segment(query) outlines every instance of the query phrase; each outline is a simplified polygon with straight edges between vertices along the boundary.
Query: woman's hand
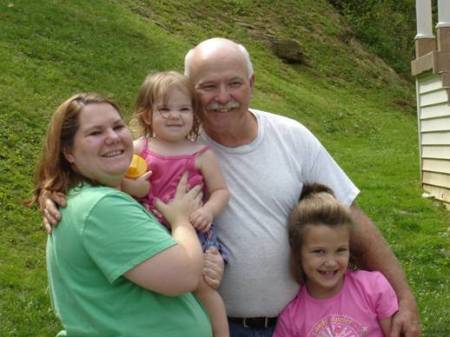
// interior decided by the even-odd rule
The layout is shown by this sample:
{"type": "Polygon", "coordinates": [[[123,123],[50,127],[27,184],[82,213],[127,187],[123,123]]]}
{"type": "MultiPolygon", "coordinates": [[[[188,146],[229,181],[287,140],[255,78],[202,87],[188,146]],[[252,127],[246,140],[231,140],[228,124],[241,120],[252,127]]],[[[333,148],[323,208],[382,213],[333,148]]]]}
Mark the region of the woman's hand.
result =
{"type": "Polygon", "coordinates": [[[190,223],[189,218],[192,212],[201,207],[202,201],[202,197],[201,186],[196,186],[189,190],[189,187],[187,183],[187,172],[181,178],[174,197],[169,203],[165,204],[161,200],[157,199],[155,205],[158,211],[163,215],[170,225],[172,229],[180,224],[186,223],[190,223]]]}
{"type": "Polygon", "coordinates": [[[187,174],[184,174],[178,184],[175,196],[167,205],[158,199],[156,202],[156,207],[169,222],[172,229],[172,237],[177,243],[177,244],[157,254],[125,273],[125,277],[144,288],[170,296],[174,296],[183,293],[195,290],[198,286],[201,275],[202,268],[204,267],[203,260],[203,253],[196,233],[189,221],[190,214],[201,205],[201,185],[188,190],[187,179],[187,174]]]}

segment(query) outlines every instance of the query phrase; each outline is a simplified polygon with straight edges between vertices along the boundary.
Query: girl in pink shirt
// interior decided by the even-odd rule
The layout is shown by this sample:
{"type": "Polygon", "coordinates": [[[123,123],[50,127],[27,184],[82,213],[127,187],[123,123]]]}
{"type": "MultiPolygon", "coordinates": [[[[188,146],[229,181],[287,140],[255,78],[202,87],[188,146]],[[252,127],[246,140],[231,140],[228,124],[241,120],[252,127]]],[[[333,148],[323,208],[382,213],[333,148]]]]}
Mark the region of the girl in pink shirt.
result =
{"type": "Polygon", "coordinates": [[[299,202],[290,215],[289,224],[289,240],[292,252],[293,270],[298,281],[304,285],[296,296],[285,308],[279,316],[274,337],[387,337],[390,333],[392,316],[398,311],[398,303],[395,292],[380,272],[356,271],[348,269],[351,252],[349,251],[352,222],[349,210],[338,202],[329,188],[320,184],[304,185],[299,202]]]}
{"type": "MultiPolygon", "coordinates": [[[[134,143],[134,152],[146,159],[149,169],[147,173],[136,179],[124,179],[122,189],[142,201],[145,207],[156,215],[162,224],[169,226],[166,220],[156,211],[155,204],[157,199],[167,203],[173,199],[178,184],[183,174],[188,173],[188,186],[204,185],[204,204],[191,214],[190,221],[196,229],[204,250],[216,247],[224,258],[227,253],[224,247],[217,239],[212,221],[223,209],[229,200],[229,193],[215,155],[209,147],[196,142],[202,118],[202,111],[193,87],[186,77],[174,71],[154,73],[146,77],[139,91],[133,122],[137,124],[139,137],[134,143]]],[[[224,304],[218,292],[210,287],[202,278],[195,294],[204,306],[210,316],[214,337],[228,337],[229,333],[224,304]]]]}

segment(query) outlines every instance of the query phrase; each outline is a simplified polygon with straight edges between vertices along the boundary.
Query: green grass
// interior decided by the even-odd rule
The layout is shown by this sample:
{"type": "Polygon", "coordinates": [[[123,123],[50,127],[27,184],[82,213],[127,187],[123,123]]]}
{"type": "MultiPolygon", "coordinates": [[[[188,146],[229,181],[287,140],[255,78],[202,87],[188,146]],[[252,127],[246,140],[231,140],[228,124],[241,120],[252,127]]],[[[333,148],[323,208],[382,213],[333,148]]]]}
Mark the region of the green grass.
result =
{"type": "Polygon", "coordinates": [[[325,0],[280,1],[212,0],[173,1],[143,0],[107,1],[64,1],[60,0],[0,1],[0,207],[0,336],[53,336],[61,326],[50,308],[45,267],[45,234],[42,230],[39,213],[22,206],[22,201],[31,195],[33,168],[49,117],[60,102],[76,92],[94,90],[107,94],[117,101],[126,115],[130,113],[139,85],[147,73],[154,70],[173,69],[182,70],[183,57],[188,48],[207,37],[224,36],[238,40],[248,46],[254,61],[257,78],[253,106],[299,119],[317,135],[362,191],[358,201],[362,207],[377,223],[402,263],[419,304],[422,317],[424,336],[450,336],[450,238],[450,214],[435,202],[421,198],[417,141],[414,88],[412,84],[400,78],[378,58],[367,52],[365,47],[354,41],[350,43],[341,38],[349,29],[344,21],[325,0]],[[302,45],[306,63],[302,65],[288,65],[277,59],[268,47],[273,36],[296,39],[302,45]]]}

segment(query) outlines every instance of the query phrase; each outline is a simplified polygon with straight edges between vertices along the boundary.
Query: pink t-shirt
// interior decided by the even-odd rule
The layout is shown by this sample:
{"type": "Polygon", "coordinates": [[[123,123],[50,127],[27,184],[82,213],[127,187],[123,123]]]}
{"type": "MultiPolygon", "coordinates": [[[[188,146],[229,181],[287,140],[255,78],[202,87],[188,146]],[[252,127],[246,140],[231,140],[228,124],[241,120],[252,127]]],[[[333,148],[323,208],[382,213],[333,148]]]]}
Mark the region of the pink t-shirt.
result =
{"type": "Polygon", "coordinates": [[[360,271],[347,271],[341,291],[330,299],[314,299],[308,293],[306,287],[302,287],[297,295],[283,310],[279,317],[273,337],[383,337],[383,332],[378,321],[391,317],[398,309],[398,303],[396,295],[390,284],[380,272],[360,271]]]}

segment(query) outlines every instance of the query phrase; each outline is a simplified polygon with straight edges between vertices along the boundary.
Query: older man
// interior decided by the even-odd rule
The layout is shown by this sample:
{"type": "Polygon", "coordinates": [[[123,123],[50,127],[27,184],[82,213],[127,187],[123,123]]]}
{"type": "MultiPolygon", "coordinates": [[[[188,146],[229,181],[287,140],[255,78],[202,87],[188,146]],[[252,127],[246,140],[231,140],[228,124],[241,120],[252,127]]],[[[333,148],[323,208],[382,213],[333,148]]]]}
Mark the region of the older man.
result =
{"type": "Polygon", "coordinates": [[[284,117],[249,108],[255,77],[249,55],[244,47],[228,39],[214,38],[202,42],[187,53],[185,60],[185,73],[193,82],[206,112],[202,140],[211,145],[219,157],[232,197],[228,208],[215,220],[219,236],[231,252],[230,261],[226,268],[220,290],[225,302],[230,324],[231,336],[271,336],[277,315],[296,293],[299,287],[291,277],[289,271],[289,247],[286,228],[288,214],[298,199],[304,182],[319,182],[331,186],[340,201],[350,206],[357,223],[353,234],[352,249],[360,253],[362,267],[382,271],[392,284],[399,298],[400,309],[395,317],[391,336],[417,337],[421,334],[416,304],[400,265],[374,224],[354,203],[359,191],[335,162],[316,138],[300,123],[284,117]]]}

